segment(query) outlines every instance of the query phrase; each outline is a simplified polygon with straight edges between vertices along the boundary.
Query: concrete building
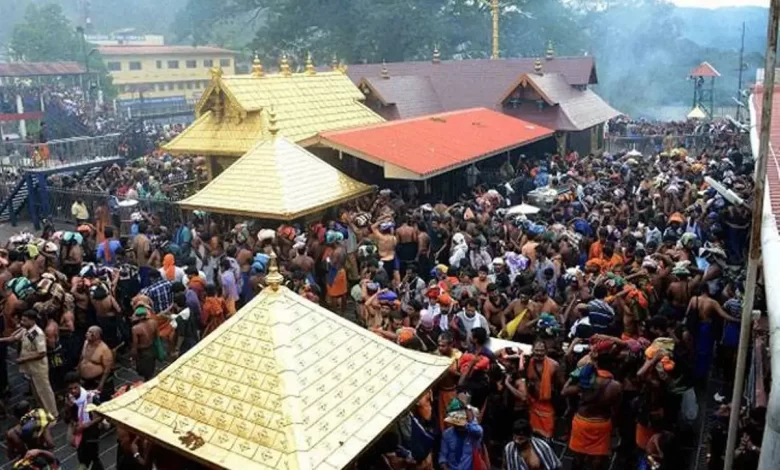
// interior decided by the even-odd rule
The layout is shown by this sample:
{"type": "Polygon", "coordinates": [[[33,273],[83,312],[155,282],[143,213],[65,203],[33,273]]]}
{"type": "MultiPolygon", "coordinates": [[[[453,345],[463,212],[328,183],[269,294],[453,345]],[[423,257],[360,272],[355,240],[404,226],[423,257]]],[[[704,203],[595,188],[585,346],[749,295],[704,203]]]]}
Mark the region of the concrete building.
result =
{"type": "Polygon", "coordinates": [[[201,47],[153,45],[138,46],[130,45],[111,45],[97,47],[118,91],[121,104],[130,104],[143,101],[150,104],[157,103],[198,100],[210,82],[210,68],[219,67],[227,74],[233,74],[235,67],[234,52],[223,48],[205,46],[201,47]]]}

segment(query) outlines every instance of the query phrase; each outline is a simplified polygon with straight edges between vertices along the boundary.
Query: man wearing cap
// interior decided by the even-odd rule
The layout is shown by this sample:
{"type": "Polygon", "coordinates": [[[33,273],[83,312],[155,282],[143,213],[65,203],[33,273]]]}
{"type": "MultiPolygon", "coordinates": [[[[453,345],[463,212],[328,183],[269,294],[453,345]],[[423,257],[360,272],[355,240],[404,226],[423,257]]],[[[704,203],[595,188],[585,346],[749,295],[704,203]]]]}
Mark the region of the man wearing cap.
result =
{"type": "Polygon", "coordinates": [[[22,314],[21,321],[22,329],[15,332],[13,336],[1,339],[5,342],[21,341],[21,347],[20,354],[17,360],[21,372],[30,378],[32,388],[38,402],[48,413],[56,418],[58,414],[56,402],[49,378],[46,342],[46,337],[43,331],[36,323],[38,316],[37,311],[29,310],[22,314]]]}
{"type": "Polygon", "coordinates": [[[442,470],[473,470],[475,464],[474,459],[475,453],[480,456],[482,444],[483,429],[477,421],[474,411],[471,407],[462,405],[453,411],[449,411],[444,421],[450,426],[442,435],[440,452],[438,462],[442,470]]]}
{"type": "Polygon", "coordinates": [[[135,363],[135,368],[138,373],[146,382],[155,376],[156,352],[154,348],[154,342],[158,335],[157,324],[155,320],[149,317],[151,308],[151,304],[148,298],[141,296],[134,299],[134,312],[131,321],[133,322],[132,331],[132,337],[131,358],[135,363]]]}

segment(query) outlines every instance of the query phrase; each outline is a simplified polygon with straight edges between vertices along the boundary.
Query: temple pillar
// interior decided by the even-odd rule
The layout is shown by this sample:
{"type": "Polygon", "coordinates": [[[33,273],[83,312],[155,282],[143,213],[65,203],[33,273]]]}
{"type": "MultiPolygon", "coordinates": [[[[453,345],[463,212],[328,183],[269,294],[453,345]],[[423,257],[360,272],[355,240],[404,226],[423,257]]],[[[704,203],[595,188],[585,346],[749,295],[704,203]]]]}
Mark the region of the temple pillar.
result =
{"type": "Polygon", "coordinates": [[[565,155],[566,151],[568,132],[555,132],[555,136],[557,153],[562,156],[565,155]]]}

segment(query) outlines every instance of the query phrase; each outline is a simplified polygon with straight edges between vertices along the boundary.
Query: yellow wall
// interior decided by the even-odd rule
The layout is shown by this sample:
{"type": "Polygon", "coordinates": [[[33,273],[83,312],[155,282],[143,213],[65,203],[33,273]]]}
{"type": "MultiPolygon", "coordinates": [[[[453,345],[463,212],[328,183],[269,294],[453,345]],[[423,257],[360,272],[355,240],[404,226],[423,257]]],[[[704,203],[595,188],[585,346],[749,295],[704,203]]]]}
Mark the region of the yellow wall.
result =
{"type": "Polygon", "coordinates": [[[139,90],[143,90],[143,98],[155,98],[184,96],[187,100],[198,99],[206,88],[210,80],[210,67],[203,62],[210,59],[214,66],[219,66],[222,59],[229,60],[230,66],[220,66],[226,75],[235,74],[235,58],[230,54],[195,54],[114,55],[102,55],[103,60],[107,67],[119,92],[118,99],[140,99],[139,90]],[[168,68],[168,61],[178,60],[179,64],[179,69],[168,68]],[[139,62],[141,70],[130,70],[130,62],[139,62]],[[187,61],[195,61],[196,68],[187,68],[187,61]],[[119,63],[121,70],[116,71],[110,69],[115,63],[119,63]],[[157,68],[159,60],[161,68],[157,68]]]}

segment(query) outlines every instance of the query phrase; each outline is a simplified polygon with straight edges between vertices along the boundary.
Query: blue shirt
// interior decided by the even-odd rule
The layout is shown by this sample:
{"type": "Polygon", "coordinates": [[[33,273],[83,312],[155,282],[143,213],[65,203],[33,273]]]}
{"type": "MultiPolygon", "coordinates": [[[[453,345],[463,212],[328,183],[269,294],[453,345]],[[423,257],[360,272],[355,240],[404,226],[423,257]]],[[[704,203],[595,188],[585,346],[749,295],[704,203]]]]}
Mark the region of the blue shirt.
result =
{"type": "Polygon", "coordinates": [[[449,470],[473,470],[473,451],[480,448],[483,433],[483,429],[476,421],[472,421],[465,426],[465,434],[458,434],[454,428],[449,428],[443,432],[439,460],[439,464],[446,464],[449,470]]]}
{"type": "Polygon", "coordinates": [[[152,300],[154,312],[158,313],[166,311],[173,303],[173,297],[172,284],[166,280],[161,280],[144,289],[142,289],[140,293],[147,296],[152,300]]]}
{"type": "Polygon", "coordinates": [[[96,255],[99,261],[106,266],[113,267],[116,263],[116,254],[121,248],[121,243],[117,240],[110,240],[108,244],[110,255],[111,261],[106,261],[105,244],[103,243],[98,243],[96,255]]]}

